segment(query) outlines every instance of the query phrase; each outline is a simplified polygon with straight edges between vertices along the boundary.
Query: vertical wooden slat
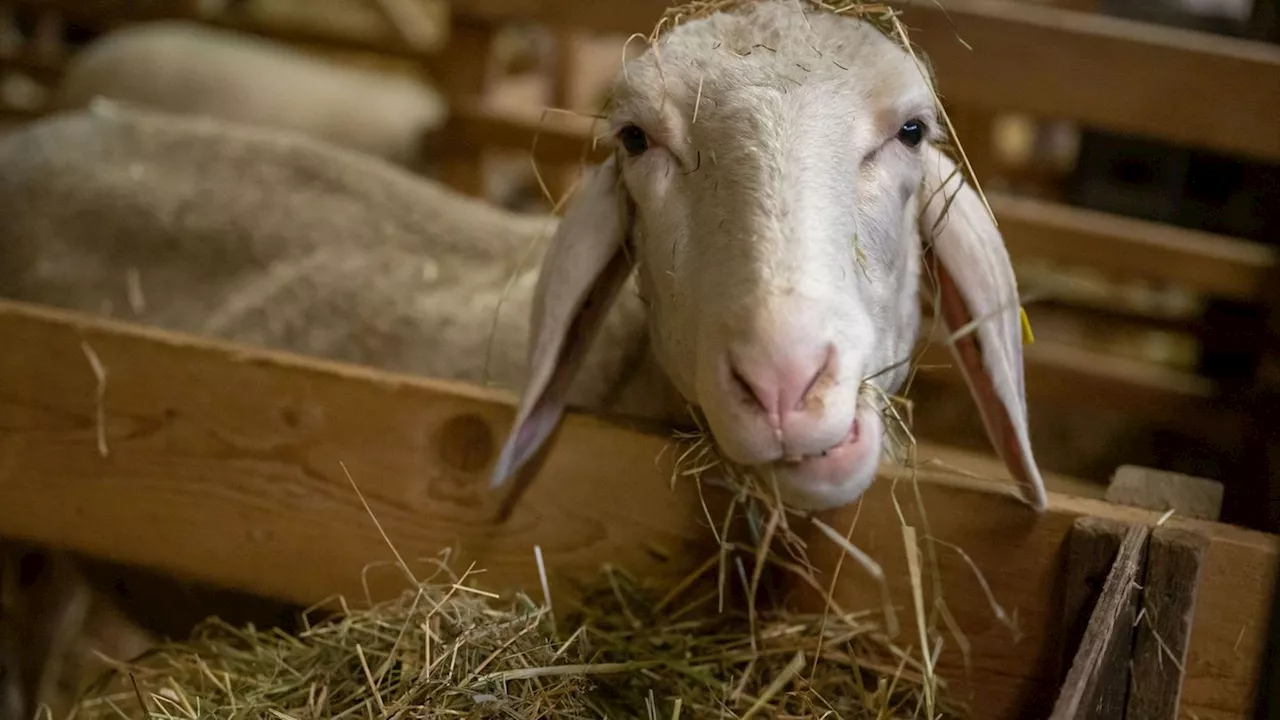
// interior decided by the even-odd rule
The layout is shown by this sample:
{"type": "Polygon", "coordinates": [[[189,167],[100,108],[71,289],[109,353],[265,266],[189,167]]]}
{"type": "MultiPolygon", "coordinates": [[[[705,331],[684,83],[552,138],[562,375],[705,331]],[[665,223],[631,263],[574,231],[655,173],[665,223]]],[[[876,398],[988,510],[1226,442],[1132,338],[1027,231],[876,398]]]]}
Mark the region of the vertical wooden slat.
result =
{"type": "Polygon", "coordinates": [[[1118,533],[1124,532],[1116,554],[1096,603],[1089,614],[1089,621],[1049,720],[1110,720],[1124,717],[1129,687],[1131,653],[1133,648],[1134,622],[1138,614],[1141,600],[1140,582],[1144,574],[1145,552],[1149,529],[1140,524],[1123,524],[1086,517],[1076,521],[1069,542],[1070,562],[1078,557],[1085,567],[1092,567],[1100,558],[1099,549],[1108,547],[1118,533]]]}
{"type": "Polygon", "coordinates": [[[1125,716],[1131,720],[1177,720],[1182,687],[1203,560],[1208,544],[1208,539],[1199,533],[1163,527],[1152,530],[1147,552],[1147,563],[1142,593],[1142,609],[1133,651],[1133,680],[1125,716]]]}
{"type": "MultiPolygon", "coordinates": [[[[439,78],[450,104],[461,104],[482,101],[490,86],[495,28],[453,13],[451,17],[448,44],[445,52],[451,61],[448,73],[439,78]]],[[[484,191],[484,147],[471,147],[464,153],[452,153],[443,160],[441,171],[444,182],[464,193],[479,197],[484,191]]]]}
{"type": "Polygon", "coordinates": [[[1106,523],[1095,520],[1080,520],[1072,528],[1068,542],[1062,617],[1063,625],[1063,637],[1067,639],[1062,648],[1061,659],[1065,674],[1079,648],[1080,639],[1084,636],[1092,609],[1096,604],[1120,547],[1125,527],[1117,523],[1106,523]]]}
{"type": "MultiPolygon", "coordinates": [[[[574,28],[558,28],[555,33],[555,57],[551,80],[550,103],[552,107],[569,110],[577,110],[580,99],[574,95],[577,77],[576,68],[580,55],[579,51],[586,34],[582,30],[574,28]]],[[[560,200],[571,188],[580,169],[570,163],[539,163],[548,169],[542,173],[553,203],[560,200]]]]}

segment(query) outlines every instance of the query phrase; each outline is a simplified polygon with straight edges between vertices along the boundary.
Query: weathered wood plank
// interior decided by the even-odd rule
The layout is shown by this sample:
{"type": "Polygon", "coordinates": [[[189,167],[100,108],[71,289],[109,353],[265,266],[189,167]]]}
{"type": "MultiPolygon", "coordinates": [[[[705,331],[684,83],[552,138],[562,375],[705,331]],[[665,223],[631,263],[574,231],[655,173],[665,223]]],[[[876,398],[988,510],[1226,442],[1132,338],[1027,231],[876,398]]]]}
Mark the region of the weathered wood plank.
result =
{"type": "MultiPolygon", "coordinates": [[[[464,101],[469,98],[484,98],[493,80],[493,49],[497,31],[492,26],[468,20],[464,17],[455,17],[450,29],[449,48],[461,61],[441,78],[447,99],[451,102],[464,101]]],[[[452,154],[442,159],[441,178],[458,191],[474,196],[482,196],[485,190],[484,159],[488,148],[484,145],[459,143],[456,138],[446,138],[447,143],[459,149],[460,153],[452,154]]]]}
{"type": "Polygon", "coordinates": [[[1269,161],[1280,159],[1280,47],[1268,43],[1235,39],[1108,16],[1007,0],[953,0],[940,4],[927,0],[911,0],[902,17],[914,41],[928,54],[944,96],[967,105],[1024,112],[1043,117],[1074,120],[1090,126],[1269,161]]]}
{"type": "Polygon", "coordinates": [[[1061,649],[1062,676],[1064,680],[1077,654],[1107,579],[1114,565],[1128,526],[1124,523],[1083,516],[1074,523],[1067,542],[1063,602],[1062,621],[1065,641],[1061,649]]]}
{"type": "MultiPolygon", "coordinates": [[[[1140,612],[1142,593],[1140,582],[1145,572],[1146,545],[1150,530],[1146,526],[1134,524],[1120,525],[1092,518],[1077,520],[1072,536],[1074,541],[1077,531],[1086,536],[1113,535],[1123,528],[1123,534],[1101,592],[1090,614],[1083,637],[1049,720],[1110,720],[1124,717],[1128,695],[1135,620],[1140,612]]],[[[1091,537],[1083,541],[1082,561],[1088,566],[1097,560],[1095,548],[1108,542],[1098,543],[1091,537]]]]}
{"type": "Polygon", "coordinates": [[[1109,502],[1132,505],[1160,512],[1173,511],[1181,515],[1208,520],[1220,520],[1224,494],[1224,485],[1218,481],[1144,467],[1127,465],[1117,469],[1106,492],[1106,498],[1109,502]]]}
{"type": "Polygon", "coordinates": [[[1163,527],[1153,529],[1148,545],[1145,577],[1142,582],[1142,609],[1133,651],[1132,686],[1128,701],[1126,717],[1132,720],[1177,720],[1193,620],[1203,564],[1208,541],[1197,533],[1163,527]]]}
{"type": "MultiPolygon", "coordinates": [[[[513,411],[505,395],[454,384],[433,382],[213,344],[0,303],[0,463],[0,534],[38,541],[117,562],[138,564],[177,576],[307,604],[337,593],[362,598],[361,571],[393,558],[342,471],[345,464],[394,542],[411,559],[454,548],[461,563],[477,560],[486,570],[481,582],[538,588],[533,546],[540,544],[557,585],[596,571],[604,561],[669,578],[681,576],[708,555],[698,545],[708,540],[688,486],[671,490],[655,462],[668,443],[663,436],[640,436],[592,418],[571,416],[562,432],[572,439],[547,457],[541,476],[505,527],[491,525],[495,503],[486,490],[486,472],[513,411]],[[97,421],[97,383],[80,342],[85,342],[107,370],[101,426],[97,421]],[[99,427],[108,456],[99,453],[99,427]]],[[[403,586],[393,567],[371,573],[373,592],[384,595],[403,586]]]]}
{"type": "Polygon", "coordinates": [[[1035,199],[994,192],[987,195],[1013,258],[1049,258],[1067,264],[1091,266],[1118,277],[1138,277],[1177,284],[1205,294],[1231,299],[1250,300],[1258,298],[1266,286],[1268,275],[1280,261],[1280,253],[1273,247],[1249,241],[1035,199]]]}
{"type": "MultiPolygon", "coordinates": [[[[1268,632],[1269,639],[1261,658],[1260,666],[1265,670],[1257,679],[1252,690],[1255,697],[1253,718],[1273,718],[1280,717],[1280,694],[1273,689],[1280,686],[1280,587],[1273,592],[1270,624],[1268,632]]],[[[1280,575],[1280,565],[1277,565],[1277,575],[1280,575]]]]}
{"type": "MultiPolygon", "coordinates": [[[[347,465],[394,544],[411,561],[456,546],[459,562],[477,561],[485,584],[539,591],[532,546],[542,546],[555,592],[568,593],[571,581],[588,577],[605,561],[670,582],[714,553],[697,493],[685,483],[669,486],[672,455],[666,434],[641,431],[577,413],[568,416],[527,495],[507,524],[496,527],[482,479],[514,406],[508,394],[250,349],[0,301],[0,451],[0,534],[305,604],[339,593],[362,598],[361,569],[392,557],[341,470],[347,465]],[[80,342],[90,345],[107,369],[103,411],[107,458],[98,452],[97,384],[80,342]]],[[[859,515],[852,541],[883,565],[898,605],[909,608],[911,595],[895,497],[923,540],[935,537],[962,549],[986,578],[996,599],[1017,619],[1020,639],[996,619],[967,559],[940,545],[937,564],[950,607],[972,646],[968,673],[953,643],[944,652],[939,670],[984,719],[1016,718],[1055,688],[1060,628],[1061,551],[1074,519],[1085,514],[1153,524],[1158,514],[1054,493],[1049,512],[1036,517],[1011,497],[1008,476],[979,480],[960,470],[922,469],[915,473],[928,520],[889,466],[858,504],[821,517],[841,532],[859,515]]],[[[1255,676],[1279,541],[1271,536],[1175,517],[1170,524],[1198,529],[1210,539],[1189,654],[1183,705],[1205,720],[1240,718],[1255,676]]],[[[848,569],[835,587],[845,607],[877,609],[880,597],[859,573],[848,569]]],[[[843,551],[813,535],[808,550],[817,568],[834,568],[843,551]]],[[[370,573],[371,591],[380,598],[403,587],[394,570],[385,566],[370,573]]]]}

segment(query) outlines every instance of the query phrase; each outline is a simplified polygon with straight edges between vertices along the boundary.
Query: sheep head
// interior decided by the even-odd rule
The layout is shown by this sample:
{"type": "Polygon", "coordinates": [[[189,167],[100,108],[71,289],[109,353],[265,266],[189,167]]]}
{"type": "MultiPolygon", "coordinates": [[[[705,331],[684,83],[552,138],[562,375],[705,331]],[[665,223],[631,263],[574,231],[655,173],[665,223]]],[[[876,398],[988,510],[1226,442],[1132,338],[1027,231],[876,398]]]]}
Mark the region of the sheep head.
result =
{"type": "Polygon", "coordinates": [[[903,386],[919,329],[919,278],[924,257],[938,274],[941,317],[955,330],[979,317],[978,330],[957,341],[956,350],[994,443],[1037,508],[1045,506],[1042,485],[1027,439],[1016,285],[1003,242],[979,198],[935,144],[942,138],[936,101],[919,63],[897,43],[861,19],[805,10],[793,0],[765,0],[682,24],[624,67],[618,76],[608,120],[617,149],[572,198],[543,264],[533,315],[530,373],[515,425],[494,474],[499,486],[548,438],[563,410],[565,392],[603,315],[631,272],[649,311],[649,331],[656,358],[681,394],[704,413],[717,446],[730,462],[774,473],[788,503],[804,509],[825,509],[854,501],[874,480],[884,440],[883,399],[903,386]]]}

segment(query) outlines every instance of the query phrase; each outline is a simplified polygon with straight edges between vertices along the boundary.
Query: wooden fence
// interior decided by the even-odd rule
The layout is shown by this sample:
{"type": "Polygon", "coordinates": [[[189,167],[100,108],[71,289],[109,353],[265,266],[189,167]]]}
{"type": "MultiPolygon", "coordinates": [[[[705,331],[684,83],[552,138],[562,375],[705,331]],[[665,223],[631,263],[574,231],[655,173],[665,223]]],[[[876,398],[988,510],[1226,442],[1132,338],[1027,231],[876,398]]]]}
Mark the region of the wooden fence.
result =
{"type": "MultiPolygon", "coordinates": [[[[389,547],[360,499],[362,494],[391,542],[410,563],[453,547],[455,563],[483,568],[482,587],[540,592],[534,546],[541,548],[556,596],[595,576],[603,562],[671,584],[717,553],[700,494],[689,481],[671,485],[671,437],[575,413],[567,417],[528,491],[505,524],[493,522],[497,505],[486,493],[486,476],[514,410],[514,398],[482,389],[277,353],[0,301],[0,337],[25,351],[0,356],[0,536],[306,605],[337,595],[364,598],[364,578],[376,600],[404,588],[389,547]],[[103,386],[85,358],[86,344],[106,371],[103,386]]],[[[1066,668],[1062,651],[1071,638],[1063,596],[1088,590],[1066,557],[1076,520],[1085,517],[1153,527],[1161,513],[1052,492],[1048,513],[1037,517],[1012,496],[1008,479],[998,483],[943,468],[918,470],[920,505],[901,471],[890,467],[858,504],[820,516],[884,567],[896,606],[908,617],[913,604],[904,523],[946,543],[937,552],[940,588],[969,645],[968,660],[949,642],[936,668],[980,718],[1046,717],[1066,668]],[[976,570],[1017,628],[997,619],[976,570]]],[[[1201,567],[1177,591],[1195,597],[1186,658],[1172,682],[1182,687],[1181,716],[1220,720],[1247,718],[1258,676],[1280,539],[1236,527],[1174,516],[1164,526],[1192,532],[1206,543],[1201,567]]],[[[880,592],[865,574],[840,560],[843,550],[801,519],[795,519],[819,578],[848,610],[880,609],[880,592]]],[[[794,606],[813,609],[814,595],[800,582],[786,590],[794,606]]]]}

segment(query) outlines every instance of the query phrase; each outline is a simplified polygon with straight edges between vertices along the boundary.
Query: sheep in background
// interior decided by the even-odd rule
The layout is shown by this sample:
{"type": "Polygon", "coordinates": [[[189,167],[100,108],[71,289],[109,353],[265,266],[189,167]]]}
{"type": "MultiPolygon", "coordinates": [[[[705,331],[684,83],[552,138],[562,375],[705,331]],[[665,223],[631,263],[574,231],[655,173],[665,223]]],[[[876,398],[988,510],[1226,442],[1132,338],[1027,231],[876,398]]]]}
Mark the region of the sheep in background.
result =
{"type": "Polygon", "coordinates": [[[140,23],[108,33],[73,56],[52,97],[54,109],[81,108],[99,96],[168,112],[203,115],[238,122],[295,130],[411,168],[420,168],[423,136],[444,126],[448,107],[442,95],[429,85],[411,78],[345,66],[266,39],[188,21],[175,20],[140,23]]]}
{"type": "MultiPolygon", "coordinates": [[[[101,103],[90,109],[59,114],[37,121],[0,142],[0,217],[0,296],[135,321],[175,330],[398,371],[517,389],[522,383],[529,308],[539,265],[538,243],[554,231],[555,219],[508,212],[381,161],[292,132],[101,103]],[[531,247],[536,248],[507,297],[491,349],[490,326],[507,286],[531,247]]],[[[635,297],[617,306],[615,343],[599,348],[597,378],[580,382],[580,403],[599,407],[641,333],[642,308],[635,297]]],[[[650,392],[638,392],[648,402],[657,402],[650,392]]]]}

